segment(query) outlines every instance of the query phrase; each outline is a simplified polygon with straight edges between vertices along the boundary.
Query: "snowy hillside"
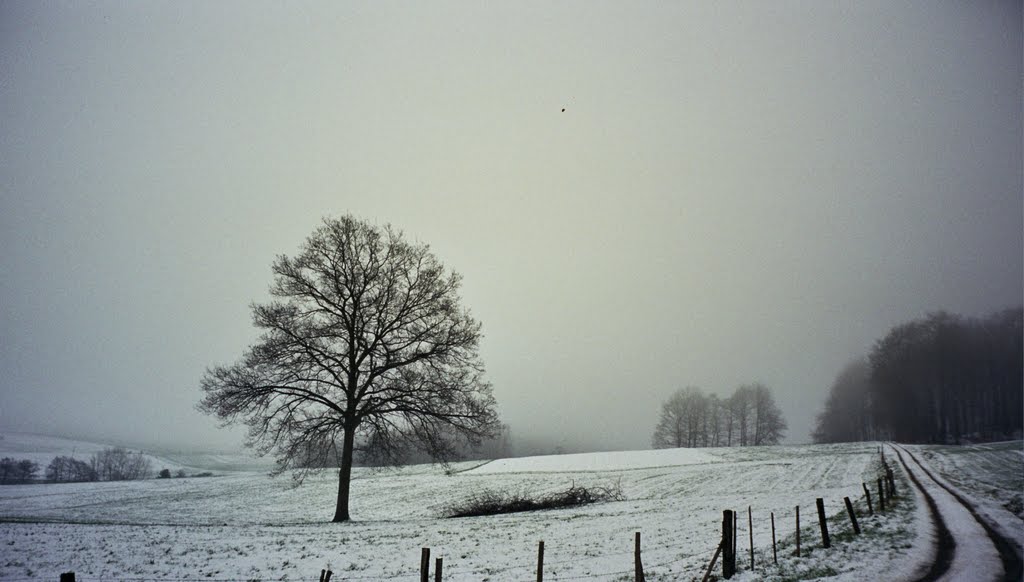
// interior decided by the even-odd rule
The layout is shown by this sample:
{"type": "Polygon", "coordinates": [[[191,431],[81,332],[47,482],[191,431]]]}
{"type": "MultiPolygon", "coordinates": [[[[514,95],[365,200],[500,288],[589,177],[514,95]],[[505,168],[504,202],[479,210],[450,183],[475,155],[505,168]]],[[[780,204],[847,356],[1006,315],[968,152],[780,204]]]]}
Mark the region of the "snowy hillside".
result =
{"type": "Polygon", "coordinates": [[[528,472],[568,472],[611,471],[678,466],[705,463],[723,462],[723,458],[710,452],[713,449],[662,449],[658,450],[624,451],[555,455],[536,456],[494,460],[468,472],[470,474],[521,473],[528,472]]]}
{"type": "MultiPolygon", "coordinates": [[[[115,445],[52,436],[12,432],[2,432],[0,436],[0,457],[8,457],[16,459],[28,459],[38,463],[41,475],[55,456],[66,456],[88,462],[92,455],[115,445]]],[[[174,472],[183,469],[190,473],[202,471],[242,471],[265,470],[269,467],[270,461],[239,453],[215,453],[201,452],[191,453],[155,451],[130,447],[123,447],[134,452],[142,452],[145,457],[149,459],[154,472],[166,468],[174,472]]]]}

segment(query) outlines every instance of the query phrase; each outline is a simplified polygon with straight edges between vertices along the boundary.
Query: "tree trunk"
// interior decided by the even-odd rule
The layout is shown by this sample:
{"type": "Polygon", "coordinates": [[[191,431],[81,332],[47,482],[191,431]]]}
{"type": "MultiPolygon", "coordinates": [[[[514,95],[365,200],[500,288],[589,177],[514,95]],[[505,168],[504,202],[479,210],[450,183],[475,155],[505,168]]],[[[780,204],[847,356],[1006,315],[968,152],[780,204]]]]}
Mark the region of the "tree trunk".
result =
{"type": "Polygon", "coordinates": [[[345,522],[350,520],[349,511],[349,500],[350,486],[353,458],[354,437],[355,429],[346,428],[344,434],[342,450],[341,465],[339,472],[339,484],[336,511],[332,522],[345,522]]]}

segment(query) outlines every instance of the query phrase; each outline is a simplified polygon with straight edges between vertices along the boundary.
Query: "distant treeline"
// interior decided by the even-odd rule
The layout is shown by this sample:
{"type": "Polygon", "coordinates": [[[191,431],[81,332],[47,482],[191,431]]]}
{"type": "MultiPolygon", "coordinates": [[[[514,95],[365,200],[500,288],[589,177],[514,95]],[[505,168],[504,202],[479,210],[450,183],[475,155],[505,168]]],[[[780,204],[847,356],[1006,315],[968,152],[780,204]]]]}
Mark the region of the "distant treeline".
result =
{"type": "Polygon", "coordinates": [[[812,436],[816,442],[834,442],[888,439],[904,442],[927,443],[952,443],[1020,438],[1024,424],[1024,309],[1017,307],[978,319],[940,312],[896,326],[876,344],[868,357],[849,363],[836,378],[812,436]]]}
{"type": "Polygon", "coordinates": [[[28,459],[15,459],[8,457],[0,459],[0,484],[14,484],[31,482],[35,477],[38,471],[38,464],[28,459]]]}
{"type": "Polygon", "coordinates": [[[699,388],[689,387],[678,390],[663,404],[661,414],[652,438],[652,447],[658,448],[741,446],[757,446],[778,444],[785,432],[787,424],[769,388],[761,384],[752,384],[738,387],[730,397],[723,399],[714,394],[704,394],[699,388]]]}
{"type": "MultiPolygon", "coordinates": [[[[94,454],[88,462],[65,456],[56,456],[45,469],[43,480],[50,483],[136,480],[149,478],[152,474],[151,461],[141,453],[133,453],[123,448],[115,447],[105,449],[94,454]]],[[[39,465],[31,460],[23,459],[2,458],[0,462],[0,484],[14,484],[39,482],[38,477],[39,465]]]]}

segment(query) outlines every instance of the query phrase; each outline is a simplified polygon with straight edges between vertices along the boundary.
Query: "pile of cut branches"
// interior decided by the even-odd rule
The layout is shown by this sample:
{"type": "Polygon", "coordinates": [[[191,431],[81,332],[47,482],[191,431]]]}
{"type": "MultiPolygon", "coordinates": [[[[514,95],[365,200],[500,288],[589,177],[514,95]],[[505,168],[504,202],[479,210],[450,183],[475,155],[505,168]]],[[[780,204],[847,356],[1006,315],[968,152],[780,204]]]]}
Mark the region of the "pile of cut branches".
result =
{"type": "Polygon", "coordinates": [[[483,490],[475,493],[466,500],[448,506],[445,511],[446,517],[464,517],[501,514],[572,507],[607,501],[620,501],[624,499],[620,483],[617,482],[613,485],[584,487],[573,484],[565,490],[539,496],[535,496],[525,491],[507,491],[483,490]]]}

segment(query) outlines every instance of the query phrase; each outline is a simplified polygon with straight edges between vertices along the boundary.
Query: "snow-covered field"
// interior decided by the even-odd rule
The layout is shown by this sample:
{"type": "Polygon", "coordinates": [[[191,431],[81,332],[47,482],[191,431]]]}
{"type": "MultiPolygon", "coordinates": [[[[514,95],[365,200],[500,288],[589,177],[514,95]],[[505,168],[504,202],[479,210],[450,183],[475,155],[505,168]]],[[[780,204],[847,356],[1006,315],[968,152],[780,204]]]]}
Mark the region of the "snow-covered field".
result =
{"type": "Polygon", "coordinates": [[[987,507],[997,507],[1024,519],[1024,444],[1020,441],[1003,442],[963,446],[938,446],[920,447],[923,457],[949,483],[971,496],[974,500],[987,507]]]}
{"type": "MultiPolygon", "coordinates": [[[[940,482],[955,489],[968,500],[985,520],[1005,537],[1011,540],[1020,548],[1024,548],[1024,444],[1020,440],[964,446],[923,446],[913,448],[940,482]]],[[[962,521],[976,521],[966,518],[962,521]]],[[[970,524],[976,529],[978,524],[970,524]]]]}
{"type": "Polygon", "coordinates": [[[444,559],[445,580],[534,580],[537,541],[545,540],[545,580],[631,580],[633,533],[641,531],[647,580],[699,580],[719,541],[723,509],[743,510],[739,528],[740,580],[833,578],[851,580],[876,578],[895,579],[927,560],[927,528],[912,496],[905,496],[894,512],[860,519],[865,534],[854,539],[841,500],[847,495],[865,510],[861,483],[878,477],[878,443],[729,449],[666,450],[537,457],[453,465],[450,469],[427,465],[380,472],[357,468],[353,484],[352,523],[331,524],[337,485],[336,472],[323,472],[295,489],[286,475],[273,480],[259,472],[234,473],[212,478],[113,483],[0,486],[0,579],[56,579],[60,572],[75,571],[79,580],[141,579],[312,580],[328,565],[340,580],[417,580],[421,547],[444,559]],[[606,485],[620,483],[626,500],[571,509],[459,519],[444,519],[445,507],[483,489],[526,491],[542,494],[577,485],[606,485]],[[834,548],[821,550],[814,508],[815,497],[823,497],[831,520],[834,548]],[[803,558],[792,557],[794,506],[801,505],[803,558]],[[749,571],[747,506],[752,506],[756,570],[749,571]],[[779,540],[779,566],[772,566],[770,512],[775,512],[779,540]]]}

